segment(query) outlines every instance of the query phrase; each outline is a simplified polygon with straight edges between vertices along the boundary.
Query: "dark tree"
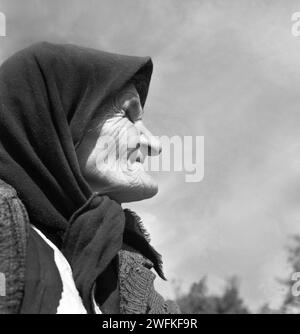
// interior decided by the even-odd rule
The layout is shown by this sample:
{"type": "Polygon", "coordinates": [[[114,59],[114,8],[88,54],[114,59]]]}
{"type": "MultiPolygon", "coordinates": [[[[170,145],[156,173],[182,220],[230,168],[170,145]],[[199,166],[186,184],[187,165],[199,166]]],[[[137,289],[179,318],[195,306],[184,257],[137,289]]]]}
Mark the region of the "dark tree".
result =
{"type": "Polygon", "coordinates": [[[194,283],[191,287],[188,293],[181,296],[177,298],[177,302],[179,305],[182,313],[189,314],[246,314],[250,313],[248,309],[244,306],[244,303],[240,296],[239,291],[239,287],[238,280],[234,278],[229,279],[225,290],[221,296],[209,295],[207,285],[206,278],[204,278],[197,283],[194,283]]]}

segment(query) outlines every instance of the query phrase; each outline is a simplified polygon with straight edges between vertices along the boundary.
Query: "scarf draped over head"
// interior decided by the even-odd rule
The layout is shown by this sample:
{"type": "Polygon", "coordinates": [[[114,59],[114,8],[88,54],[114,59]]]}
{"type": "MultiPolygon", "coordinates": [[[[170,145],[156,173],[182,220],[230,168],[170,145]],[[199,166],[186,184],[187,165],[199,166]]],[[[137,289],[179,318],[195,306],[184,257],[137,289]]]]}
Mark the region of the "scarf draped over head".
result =
{"type": "Polygon", "coordinates": [[[90,311],[90,294],[95,281],[121,249],[124,238],[153,261],[157,271],[162,276],[160,259],[158,255],[144,238],[133,229],[127,231],[125,215],[120,205],[106,197],[93,193],[81,173],[77,159],[76,150],[87,130],[89,123],[105,101],[113,96],[130,80],[135,84],[143,106],[146,99],[152,71],[152,63],[150,58],[146,58],[118,55],[72,45],[59,45],[47,43],[38,43],[12,56],[0,67],[0,178],[15,188],[28,212],[30,222],[39,229],[64,252],[72,267],[75,282],[86,307],[90,311]]]}

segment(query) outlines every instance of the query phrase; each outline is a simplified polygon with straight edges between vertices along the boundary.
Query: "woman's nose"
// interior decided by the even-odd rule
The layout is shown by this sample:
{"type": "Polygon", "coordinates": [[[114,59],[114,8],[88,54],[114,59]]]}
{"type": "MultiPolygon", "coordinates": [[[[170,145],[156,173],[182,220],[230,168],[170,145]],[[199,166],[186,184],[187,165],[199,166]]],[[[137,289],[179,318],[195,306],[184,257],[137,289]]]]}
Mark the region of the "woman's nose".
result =
{"type": "Polygon", "coordinates": [[[161,154],[162,148],[161,143],[158,137],[154,136],[147,128],[143,123],[142,121],[139,121],[135,123],[140,132],[140,143],[142,150],[146,149],[147,155],[150,156],[156,156],[160,154],[161,154]]]}

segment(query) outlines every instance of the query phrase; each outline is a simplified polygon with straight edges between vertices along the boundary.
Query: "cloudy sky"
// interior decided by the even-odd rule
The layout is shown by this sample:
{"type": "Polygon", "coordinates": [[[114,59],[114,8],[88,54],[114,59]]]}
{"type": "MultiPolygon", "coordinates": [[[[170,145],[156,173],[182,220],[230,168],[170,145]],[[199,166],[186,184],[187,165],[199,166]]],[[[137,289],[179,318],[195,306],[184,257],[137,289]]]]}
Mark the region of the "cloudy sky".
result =
{"type": "MultiPolygon", "coordinates": [[[[206,274],[209,278],[211,290],[217,291],[222,288],[224,279],[233,275],[240,276],[242,294],[250,307],[255,308],[267,301],[277,306],[283,292],[275,278],[287,276],[289,271],[284,248],[290,235],[300,231],[300,39],[291,35],[291,14],[300,10],[299,1],[286,0],[95,0],[0,0],[0,10],[7,16],[7,37],[0,39],[0,62],[17,50],[34,42],[42,40],[74,43],[115,52],[136,55],[151,55],[154,63],[154,72],[144,120],[156,135],[205,136],[205,177],[201,183],[186,183],[184,173],[169,172],[155,173],[160,185],[160,193],[154,199],[130,205],[142,216],[146,226],[152,233],[153,243],[164,256],[166,273],[170,280],[175,279],[185,289],[206,274]]],[[[173,286],[169,283],[157,283],[162,294],[172,296],[173,286]]]]}

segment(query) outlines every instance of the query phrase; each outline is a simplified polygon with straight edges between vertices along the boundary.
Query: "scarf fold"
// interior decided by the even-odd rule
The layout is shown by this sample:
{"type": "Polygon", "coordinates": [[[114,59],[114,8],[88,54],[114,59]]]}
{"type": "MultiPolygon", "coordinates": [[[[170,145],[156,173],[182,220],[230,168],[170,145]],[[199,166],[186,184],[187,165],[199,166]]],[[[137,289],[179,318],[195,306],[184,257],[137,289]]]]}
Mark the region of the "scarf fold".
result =
{"type": "Polygon", "coordinates": [[[118,55],[72,45],[62,45],[46,43],[38,43],[10,57],[0,68],[0,178],[15,188],[28,212],[30,222],[44,233],[63,252],[70,263],[74,274],[76,284],[86,307],[90,312],[90,296],[92,287],[98,275],[102,273],[121,248],[125,240],[153,262],[158,273],[162,276],[160,257],[149,244],[145,237],[135,229],[130,228],[128,212],[124,213],[120,205],[107,197],[93,193],[81,173],[76,154],[76,149],[84,136],[90,121],[106,100],[112,97],[128,82],[134,82],[144,106],[152,73],[152,60],[147,58],[118,55]]]}

